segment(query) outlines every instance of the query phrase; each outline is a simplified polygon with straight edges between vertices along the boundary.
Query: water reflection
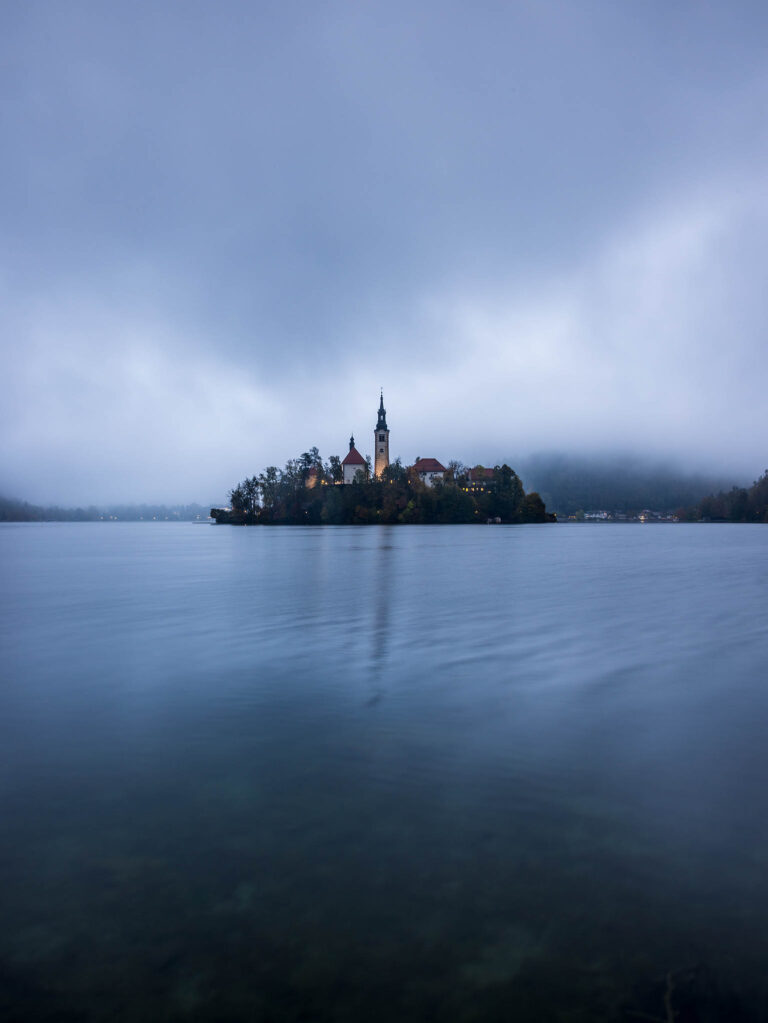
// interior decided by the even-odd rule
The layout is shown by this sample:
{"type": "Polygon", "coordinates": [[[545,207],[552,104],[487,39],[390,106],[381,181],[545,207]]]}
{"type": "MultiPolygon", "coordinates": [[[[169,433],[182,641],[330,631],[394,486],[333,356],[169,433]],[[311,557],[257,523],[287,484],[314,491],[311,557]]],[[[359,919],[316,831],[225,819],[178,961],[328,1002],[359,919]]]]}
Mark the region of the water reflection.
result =
{"type": "Polygon", "coordinates": [[[6,675],[0,703],[0,1014],[12,1019],[373,1020],[611,1020],[663,1016],[670,1004],[682,1019],[764,1019],[768,841],[764,615],[768,532],[757,528],[434,528],[242,529],[97,525],[0,531],[8,582],[0,595],[0,627],[6,675]]]}
{"type": "Polygon", "coordinates": [[[370,627],[373,694],[368,702],[372,705],[380,700],[384,694],[384,680],[392,621],[391,603],[392,599],[392,589],[396,582],[398,574],[396,548],[392,541],[393,527],[383,526],[375,529],[375,556],[374,595],[371,605],[372,618],[370,627]]]}

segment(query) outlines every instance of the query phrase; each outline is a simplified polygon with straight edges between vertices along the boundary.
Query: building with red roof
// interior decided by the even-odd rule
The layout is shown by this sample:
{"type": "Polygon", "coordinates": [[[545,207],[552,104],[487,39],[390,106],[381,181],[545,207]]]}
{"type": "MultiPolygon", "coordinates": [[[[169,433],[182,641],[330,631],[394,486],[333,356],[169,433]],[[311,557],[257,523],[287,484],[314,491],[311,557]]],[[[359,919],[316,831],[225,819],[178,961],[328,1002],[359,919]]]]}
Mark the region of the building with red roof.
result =
{"type": "Polygon", "coordinates": [[[444,473],[448,470],[436,458],[423,458],[417,457],[416,461],[409,471],[428,486],[432,486],[434,479],[443,479],[444,473]]]}
{"type": "Polygon", "coordinates": [[[367,464],[363,457],[355,447],[354,442],[354,436],[350,436],[349,451],[342,462],[343,478],[343,484],[352,484],[355,480],[355,476],[358,471],[366,472],[367,464]]]}
{"type": "MultiPolygon", "coordinates": [[[[380,480],[389,465],[389,429],[387,423],[382,391],[380,395],[380,402],[374,436],[374,454],[373,475],[380,480]]],[[[342,481],[345,485],[354,483],[357,473],[362,471],[367,477],[370,473],[369,464],[355,447],[354,435],[349,440],[349,451],[341,463],[342,469],[342,481]]],[[[435,480],[442,479],[447,471],[446,467],[435,458],[417,458],[415,464],[408,469],[412,478],[419,478],[426,486],[432,486],[435,480]]]]}
{"type": "Polygon", "coordinates": [[[495,486],[495,469],[489,468],[478,465],[473,468],[469,469],[466,474],[466,484],[463,489],[472,492],[481,492],[493,490],[495,486]]]}
{"type": "Polygon", "coordinates": [[[472,482],[483,482],[489,480],[493,480],[495,475],[495,470],[492,468],[487,468],[479,465],[468,470],[468,479],[472,482]]]}

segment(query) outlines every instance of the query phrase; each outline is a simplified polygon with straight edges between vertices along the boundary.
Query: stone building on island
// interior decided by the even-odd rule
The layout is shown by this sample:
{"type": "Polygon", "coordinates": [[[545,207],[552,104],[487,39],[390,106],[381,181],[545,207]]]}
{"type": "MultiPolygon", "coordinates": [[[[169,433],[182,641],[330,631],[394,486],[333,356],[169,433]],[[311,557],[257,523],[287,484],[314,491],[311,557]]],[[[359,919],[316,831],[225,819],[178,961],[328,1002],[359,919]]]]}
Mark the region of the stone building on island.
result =
{"type": "Polygon", "coordinates": [[[432,486],[434,479],[443,479],[444,473],[448,470],[436,458],[423,458],[417,457],[414,465],[410,468],[410,472],[417,477],[428,486],[432,486]]]}
{"type": "MultiPolygon", "coordinates": [[[[377,423],[374,429],[374,476],[379,479],[390,464],[389,449],[389,430],[387,423],[382,391],[380,396],[377,423]]],[[[447,469],[436,458],[417,458],[415,464],[408,468],[413,477],[420,479],[427,486],[432,486],[434,481],[443,477],[447,469]]],[[[353,435],[349,442],[349,452],[341,463],[343,472],[342,484],[353,484],[358,471],[366,472],[368,464],[355,446],[353,435]]]]}
{"type": "Polygon", "coordinates": [[[380,404],[378,412],[378,420],[374,432],[375,452],[374,473],[376,477],[380,477],[384,470],[389,464],[389,431],[386,421],[386,411],[383,405],[383,390],[381,391],[380,404]]]}
{"type": "Polygon", "coordinates": [[[358,471],[365,471],[366,467],[366,461],[356,448],[354,442],[354,436],[350,436],[349,451],[342,462],[343,478],[343,484],[352,484],[355,480],[355,476],[358,471]]]}

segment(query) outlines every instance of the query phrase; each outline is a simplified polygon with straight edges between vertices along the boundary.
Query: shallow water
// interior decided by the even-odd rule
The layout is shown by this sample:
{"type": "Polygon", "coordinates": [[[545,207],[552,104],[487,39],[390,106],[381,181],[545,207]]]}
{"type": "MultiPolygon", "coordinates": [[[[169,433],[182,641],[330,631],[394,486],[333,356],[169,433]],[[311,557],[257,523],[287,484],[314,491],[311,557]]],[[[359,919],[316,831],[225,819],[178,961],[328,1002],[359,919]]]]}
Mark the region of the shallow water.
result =
{"type": "Polygon", "coordinates": [[[9,1020],[506,1021],[665,1019],[665,998],[691,1001],[693,1019],[768,1019],[768,748],[768,529],[760,526],[682,525],[252,528],[156,523],[8,524],[0,527],[2,679],[0,691],[0,1018],[9,1020]]]}

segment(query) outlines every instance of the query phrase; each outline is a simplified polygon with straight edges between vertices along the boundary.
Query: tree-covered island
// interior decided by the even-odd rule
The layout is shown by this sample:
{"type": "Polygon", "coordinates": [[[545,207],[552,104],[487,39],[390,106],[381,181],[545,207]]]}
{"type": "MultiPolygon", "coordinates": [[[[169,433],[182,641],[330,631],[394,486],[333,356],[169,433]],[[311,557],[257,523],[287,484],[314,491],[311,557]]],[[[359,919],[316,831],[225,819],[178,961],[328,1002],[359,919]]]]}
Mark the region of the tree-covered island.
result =
{"type": "Polygon", "coordinates": [[[353,481],[345,486],[341,458],[332,455],[325,463],[315,447],[288,462],[282,471],[272,465],[260,474],[245,479],[230,491],[230,508],[211,508],[211,516],[219,523],[243,525],[262,524],[318,525],[327,524],[443,524],[500,522],[505,523],[539,523],[553,520],[537,492],[526,494],[518,475],[507,465],[469,468],[456,461],[451,461],[442,476],[427,483],[420,477],[417,465],[406,467],[398,459],[386,466],[378,476],[374,475],[369,459],[356,471],[353,481]]]}

